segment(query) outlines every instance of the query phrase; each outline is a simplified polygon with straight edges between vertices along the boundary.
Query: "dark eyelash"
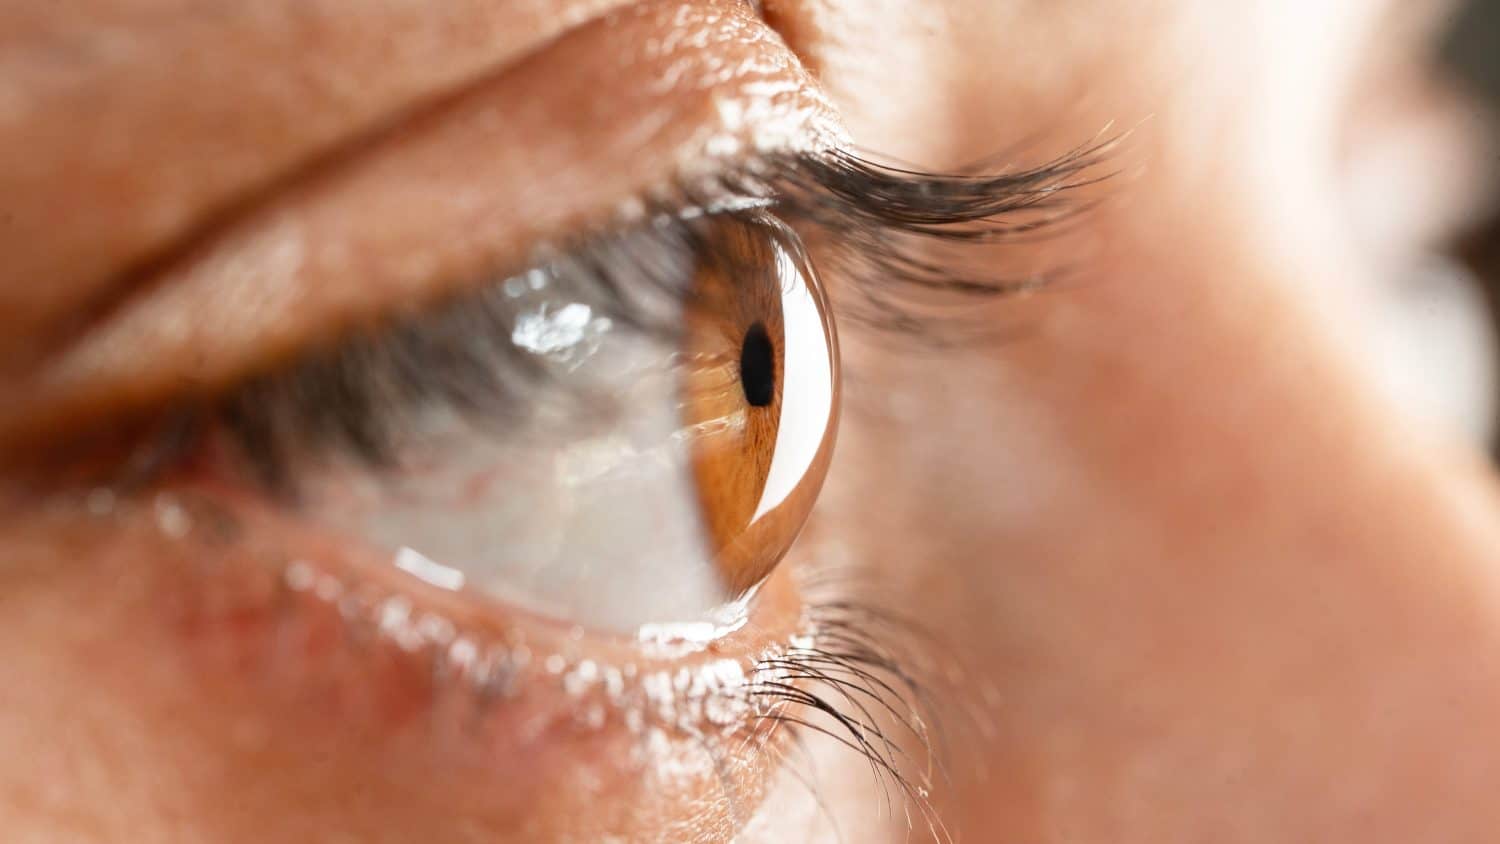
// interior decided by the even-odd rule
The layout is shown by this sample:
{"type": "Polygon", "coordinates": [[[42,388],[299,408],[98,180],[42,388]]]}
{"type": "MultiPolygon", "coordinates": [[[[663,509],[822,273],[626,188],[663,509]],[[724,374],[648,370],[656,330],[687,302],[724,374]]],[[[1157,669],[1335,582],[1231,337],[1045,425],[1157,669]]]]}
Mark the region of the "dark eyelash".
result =
{"type": "Polygon", "coordinates": [[[818,243],[824,276],[842,280],[841,291],[853,294],[853,301],[837,302],[840,318],[874,328],[919,337],[925,341],[960,340],[973,325],[956,325],[951,318],[942,320],[943,333],[926,331],[934,324],[931,312],[911,306],[928,294],[955,297],[965,309],[978,300],[1039,288],[1049,275],[1034,272],[1018,279],[1001,276],[992,268],[965,270],[952,252],[982,245],[1019,243],[1081,217],[1094,204],[1078,195],[1079,190],[1109,178],[1110,174],[1096,172],[1120,139],[1104,136],[1036,167],[995,169],[993,162],[982,161],[952,173],[926,172],[882,164],[841,149],[772,164],[767,180],[780,195],[793,198],[780,213],[825,235],[818,243]],[[945,260],[925,257],[936,252],[945,260]]]}
{"type": "Polygon", "coordinates": [[[954,270],[951,265],[924,257],[928,244],[959,246],[1012,241],[1071,218],[1088,206],[1068,194],[1094,181],[1090,174],[1106,155],[1110,142],[1087,144],[1039,167],[987,174],[977,168],[950,174],[927,173],[883,165],[842,150],[760,159],[716,178],[683,185],[655,201],[645,223],[546,250],[531,269],[404,319],[350,336],[286,369],[251,378],[219,400],[177,408],[173,413],[171,448],[156,448],[152,468],[172,465],[173,450],[189,449],[207,429],[224,431],[246,466],[269,490],[294,494],[289,468],[293,452],[346,454],[375,467],[391,464],[409,411],[441,406],[487,425],[503,425],[527,405],[525,391],[547,375],[540,359],[510,343],[516,311],[505,290],[539,272],[583,301],[599,302],[610,318],[646,331],[672,332],[658,304],[683,300],[696,262],[733,259],[714,254],[704,228],[717,215],[753,216],[768,209],[817,241],[821,275],[839,280],[838,316],[883,329],[919,335],[929,322],[909,304],[914,295],[933,293],[972,298],[1000,296],[1035,286],[1037,279],[1012,280],[954,270]]]}
{"type": "Polygon", "coordinates": [[[976,681],[953,655],[956,651],[917,621],[891,609],[893,598],[870,586],[860,570],[817,562],[798,579],[806,602],[807,637],[781,652],[761,658],[740,694],[748,698],[760,721],[784,732],[751,731],[762,738],[756,750],[780,754],[783,769],[806,789],[836,829],[837,823],[818,791],[819,775],[811,767],[805,740],[827,740],[865,760],[889,817],[904,815],[910,833],[924,830],[933,842],[957,841],[956,830],[948,829],[932,801],[949,784],[948,763],[977,764],[948,742],[950,731],[969,736],[987,736],[986,716],[971,702],[976,681]]]}
{"type": "MultiPolygon", "coordinates": [[[[812,633],[810,643],[760,661],[743,693],[753,702],[761,722],[790,730],[791,738],[783,745],[806,752],[801,740],[809,735],[823,736],[866,760],[873,780],[881,789],[886,811],[894,817],[898,805],[905,814],[912,832],[919,818],[934,841],[953,840],[930,801],[945,777],[938,709],[929,696],[927,678],[918,675],[909,654],[893,652],[887,643],[919,638],[920,629],[908,620],[859,602],[809,603],[807,614],[812,633]]],[[[823,805],[816,791],[816,775],[796,772],[794,758],[782,760],[823,805]]]]}

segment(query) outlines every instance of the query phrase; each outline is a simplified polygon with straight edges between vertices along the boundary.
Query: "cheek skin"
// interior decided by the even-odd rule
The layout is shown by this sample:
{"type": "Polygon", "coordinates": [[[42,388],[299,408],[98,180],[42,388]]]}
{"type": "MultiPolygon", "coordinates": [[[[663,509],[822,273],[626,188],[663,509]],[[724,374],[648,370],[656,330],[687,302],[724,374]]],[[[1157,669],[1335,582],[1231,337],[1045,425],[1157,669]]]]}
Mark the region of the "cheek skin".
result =
{"type": "Polygon", "coordinates": [[[1326,202],[1296,202],[1306,188],[1285,181],[1322,165],[1322,149],[1285,144],[1270,154],[1259,145],[1284,81],[1260,75],[1254,36],[1226,40],[1209,65],[1201,47],[1232,34],[1275,31],[1246,9],[1156,3],[1106,20],[1115,11],[956,1],[923,8],[924,40],[903,36],[919,23],[898,4],[771,4],[796,49],[811,57],[860,144],[935,166],[972,160],[1035,126],[1042,155],[1073,147],[1109,123],[1134,129],[1117,154],[1121,170],[1086,229],[1035,248],[1038,262],[1086,254],[1087,266],[1057,289],[995,310],[1029,328],[1017,338],[941,367],[845,334],[850,411],[823,506],[830,520],[912,613],[967,651],[972,693],[989,701],[995,733],[959,772],[947,809],[968,833],[998,829],[1025,841],[1483,840],[1496,826],[1491,758],[1474,750],[1497,746],[1492,712],[1500,699],[1500,552],[1493,485],[1479,456],[1419,436],[1382,402],[1330,338],[1317,289],[1333,274],[1357,273],[1326,202]],[[868,44],[902,44],[901,78],[888,78],[868,44]],[[999,32],[1015,49],[986,65],[999,32]],[[952,131],[911,132],[909,120],[952,131]],[[916,90],[947,92],[917,102],[916,90]]]}

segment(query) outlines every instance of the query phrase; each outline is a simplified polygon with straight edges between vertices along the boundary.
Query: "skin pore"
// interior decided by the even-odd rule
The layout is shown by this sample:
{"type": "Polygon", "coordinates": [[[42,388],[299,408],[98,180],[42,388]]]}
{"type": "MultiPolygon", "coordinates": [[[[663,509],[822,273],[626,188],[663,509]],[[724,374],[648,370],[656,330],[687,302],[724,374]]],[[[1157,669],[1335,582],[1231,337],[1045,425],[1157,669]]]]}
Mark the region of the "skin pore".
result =
{"type": "MultiPolygon", "coordinates": [[[[623,201],[712,156],[716,139],[783,149],[828,136],[940,171],[999,154],[1042,160],[1123,130],[1088,218],[1034,242],[992,250],[1001,273],[1069,268],[1055,288],[986,305],[1015,339],[943,354],[846,328],[847,412],[814,524],[782,568],[834,554],[954,653],[964,672],[942,696],[982,718],[949,718],[955,747],[934,802],[947,827],[974,841],[1484,841],[1500,820],[1491,793],[1500,747],[1500,513],[1482,452],[1379,390],[1358,327],[1369,264],[1336,184],[1342,162],[1419,122],[1441,150],[1419,224],[1463,216],[1483,183],[1469,109],[1430,74],[1430,45],[1444,6],[1367,0],[1246,4],[844,0],[765,0],[761,21],[733,0],[652,3],[606,16],[623,2],[234,4],[99,1],[0,10],[0,160],[26,163],[0,171],[0,454],[28,449],[55,429],[192,384],[204,390],[287,357],[298,344],[378,309],[409,308],[541,237],[611,218],[623,201]]],[[[0,497],[0,614],[10,629],[0,640],[0,816],[10,841],[723,841],[835,840],[904,840],[905,819],[884,809],[861,757],[815,744],[818,808],[770,755],[748,755],[713,773],[687,744],[664,747],[641,775],[621,767],[628,743],[606,731],[521,757],[461,732],[434,740],[395,666],[365,701],[351,656],[290,662],[268,679],[241,676],[260,656],[240,638],[185,631],[172,549],[120,527],[90,525],[0,497]],[[726,807],[720,779],[728,776],[743,799],[726,807]]],[[[791,630],[797,597],[773,579],[764,621],[723,647],[752,653],[791,630]]],[[[1397,232],[1411,256],[1444,232],[1397,232]]]]}

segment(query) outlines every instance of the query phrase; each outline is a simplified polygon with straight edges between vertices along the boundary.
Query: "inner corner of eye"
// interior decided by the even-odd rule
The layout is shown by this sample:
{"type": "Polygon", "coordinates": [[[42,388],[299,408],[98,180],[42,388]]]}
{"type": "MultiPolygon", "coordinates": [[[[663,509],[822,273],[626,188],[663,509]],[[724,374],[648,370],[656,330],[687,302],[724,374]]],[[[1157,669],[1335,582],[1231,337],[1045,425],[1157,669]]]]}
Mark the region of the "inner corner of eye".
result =
{"type": "MultiPolygon", "coordinates": [[[[696,238],[690,278],[670,280],[693,304],[680,310],[681,330],[662,334],[632,330],[627,319],[592,325],[585,343],[562,344],[559,325],[533,326],[526,336],[547,354],[567,354],[525,395],[538,405],[576,388],[608,398],[608,410],[558,401],[552,413],[535,412],[500,431],[461,423],[425,434],[420,469],[403,470],[377,484],[344,484],[317,506],[325,518],[390,553],[391,564],[430,584],[503,600],[594,629],[632,633],[651,625],[723,620],[725,608],[737,606],[771,573],[799,533],[821,487],[831,456],[839,406],[837,341],[823,292],[792,233],[773,221],[710,217],[696,238]]],[[[557,278],[524,288],[529,305],[511,327],[525,325],[525,314],[566,315],[581,329],[572,286],[557,278]]]]}

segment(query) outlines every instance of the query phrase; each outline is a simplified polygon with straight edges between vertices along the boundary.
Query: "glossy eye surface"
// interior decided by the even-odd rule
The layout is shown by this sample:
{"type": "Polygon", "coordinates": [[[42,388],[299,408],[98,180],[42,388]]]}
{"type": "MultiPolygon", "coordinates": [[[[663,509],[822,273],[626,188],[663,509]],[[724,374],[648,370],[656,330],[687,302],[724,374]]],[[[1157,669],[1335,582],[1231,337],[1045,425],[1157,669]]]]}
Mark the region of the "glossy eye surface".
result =
{"type": "Polygon", "coordinates": [[[770,572],[802,527],[827,469],[838,411],[838,364],[836,339],[825,299],[791,233],[781,228],[772,232],[730,223],[714,231],[713,261],[700,268],[694,302],[689,306],[685,345],[690,355],[683,405],[694,445],[693,473],[704,522],[721,579],[734,594],[752,588],[770,572]]]}
{"type": "MultiPolygon", "coordinates": [[[[440,406],[423,411],[419,423],[403,434],[389,470],[332,462],[303,484],[303,507],[314,521],[389,552],[392,564],[438,587],[473,592],[587,627],[631,633],[646,625],[699,624],[710,630],[738,622],[745,599],[776,565],[807,519],[830,459],[839,405],[837,344],[825,297],[793,232],[764,214],[751,219],[724,215],[699,222],[677,292],[634,291],[628,308],[613,300],[622,295],[572,283],[563,267],[544,266],[503,282],[487,303],[486,324],[506,326],[510,377],[525,380],[523,408],[507,407],[504,424],[485,423],[485,413],[440,406]]],[[[458,326],[442,343],[481,342],[458,326]]],[[[671,262],[658,262],[652,272],[672,272],[671,262]]],[[[450,377],[436,367],[426,378],[450,377]]]]}

